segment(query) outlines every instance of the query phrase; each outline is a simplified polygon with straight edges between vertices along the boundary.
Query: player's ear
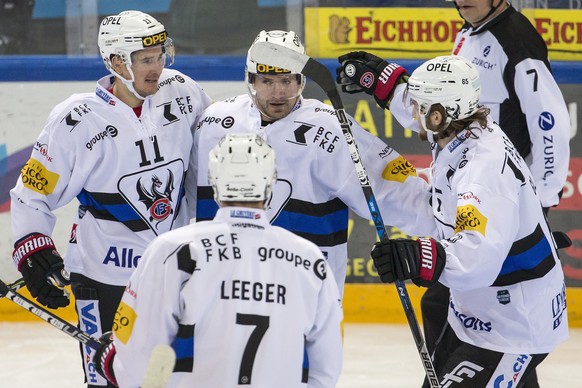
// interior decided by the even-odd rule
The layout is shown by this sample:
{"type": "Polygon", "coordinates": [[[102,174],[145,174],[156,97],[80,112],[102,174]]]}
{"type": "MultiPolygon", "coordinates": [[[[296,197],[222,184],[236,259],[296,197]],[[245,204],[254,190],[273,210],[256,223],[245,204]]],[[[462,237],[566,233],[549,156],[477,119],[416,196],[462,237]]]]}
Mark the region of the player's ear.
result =
{"type": "Polygon", "coordinates": [[[430,115],[432,120],[436,127],[437,126],[438,126],[443,122],[444,118],[441,112],[437,110],[434,110],[430,115]]]}

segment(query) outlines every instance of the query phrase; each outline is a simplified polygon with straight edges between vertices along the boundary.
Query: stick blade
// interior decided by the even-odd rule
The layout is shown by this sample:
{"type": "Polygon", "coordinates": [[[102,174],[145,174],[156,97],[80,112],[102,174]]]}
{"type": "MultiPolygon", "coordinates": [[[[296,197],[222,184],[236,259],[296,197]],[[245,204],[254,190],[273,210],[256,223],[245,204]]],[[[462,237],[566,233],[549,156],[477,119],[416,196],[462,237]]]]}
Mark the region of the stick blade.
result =
{"type": "Polygon", "coordinates": [[[307,55],[299,53],[289,48],[268,42],[257,42],[250,48],[250,57],[253,62],[274,66],[289,70],[293,73],[303,73],[303,69],[310,58],[307,55]]]}
{"type": "Polygon", "coordinates": [[[151,353],[146,372],[142,386],[142,388],[165,388],[170,378],[174,368],[176,359],[176,355],[173,349],[168,345],[160,344],[155,347],[151,353]]]}

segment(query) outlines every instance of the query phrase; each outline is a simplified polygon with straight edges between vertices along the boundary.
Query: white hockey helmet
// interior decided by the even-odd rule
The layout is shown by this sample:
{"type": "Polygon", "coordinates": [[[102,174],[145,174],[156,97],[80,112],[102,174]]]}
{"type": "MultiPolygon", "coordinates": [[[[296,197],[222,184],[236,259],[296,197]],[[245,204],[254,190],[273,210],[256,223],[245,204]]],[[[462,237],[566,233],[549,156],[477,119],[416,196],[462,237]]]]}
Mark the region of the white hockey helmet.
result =
{"type": "Polygon", "coordinates": [[[255,202],[264,201],[266,205],[270,196],[273,185],[276,179],[275,154],[271,147],[257,134],[239,134],[226,134],[215,147],[209,152],[208,175],[209,181],[214,190],[214,197],[217,202],[229,201],[242,202],[255,202]]]}
{"type": "Polygon", "coordinates": [[[98,44],[102,58],[106,67],[112,74],[125,81],[112,67],[111,60],[112,55],[119,56],[126,65],[132,77],[131,82],[135,81],[131,67],[132,63],[131,54],[134,52],[156,46],[162,46],[162,50],[165,58],[165,66],[170,66],[174,60],[174,48],[172,40],[168,35],[163,25],[151,16],[143,12],[130,10],[131,11],[124,11],[118,14],[105,17],[100,24],[98,36],[98,44]]]}
{"type": "Polygon", "coordinates": [[[446,114],[446,123],[464,119],[472,115],[477,111],[481,88],[478,70],[465,58],[458,56],[440,56],[425,62],[414,71],[408,80],[407,92],[412,102],[418,105],[422,123],[426,130],[425,118],[433,104],[440,104],[444,107],[446,114]]]}
{"type": "Polygon", "coordinates": [[[300,39],[296,33],[292,31],[273,30],[269,31],[262,30],[257,36],[248,51],[246,62],[245,79],[250,95],[254,98],[256,94],[253,84],[255,75],[289,75],[294,74],[298,77],[300,84],[297,94],[289,98],[296,98],[301,94],[304,88],[306,80],[304,75],[292,73],[289,70],[263,64],[256,63],[251,60],[251,48],[258,42],[270,42],[285,47],[302,54],[305,54],[305,49],[300,39]]]}

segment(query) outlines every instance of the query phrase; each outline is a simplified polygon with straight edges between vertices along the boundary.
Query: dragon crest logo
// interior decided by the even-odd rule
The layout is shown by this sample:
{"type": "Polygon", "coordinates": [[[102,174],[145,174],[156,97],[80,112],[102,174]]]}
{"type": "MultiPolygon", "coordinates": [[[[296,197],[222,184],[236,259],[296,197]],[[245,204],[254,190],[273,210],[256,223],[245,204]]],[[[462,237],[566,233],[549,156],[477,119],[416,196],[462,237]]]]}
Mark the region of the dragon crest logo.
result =
{"type": "Polygon", "coordinates": [[[150,177],[150,182],[144,183],[140,177],[136,184],[136,189],[139,195],[139,201],[145,204],[149,212],[150,217],[150,221],[162,221],[172,214],[173,210],[171,206],[171,195],[174,188],[174,174],[167,168],[167,178],[165,183],[155,174],[150,177]]]}

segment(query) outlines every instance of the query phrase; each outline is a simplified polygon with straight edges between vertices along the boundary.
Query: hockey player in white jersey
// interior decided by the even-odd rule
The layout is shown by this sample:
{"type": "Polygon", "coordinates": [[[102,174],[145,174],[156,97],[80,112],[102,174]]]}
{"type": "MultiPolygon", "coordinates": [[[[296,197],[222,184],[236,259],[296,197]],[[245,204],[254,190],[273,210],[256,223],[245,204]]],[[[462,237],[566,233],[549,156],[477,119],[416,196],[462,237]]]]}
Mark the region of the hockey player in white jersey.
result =
{"type": "Polygon", "coordinates": [[[209,179],[220,207],[214,220],[199,222],[167,233],[156,238],[147,249],[140,265],[132,276],[115,317],[113,336],[97,355],[96,362],[103,373],[122,387],[139,387],[142,383],[150,352],[159,344],[170,344],[176,352],[177,360],[167,387],[225,388],[229,387],[334,388],[341,372],[342,354],[340,323],[342,316],[338,289],[322,253],[314,244],[282,228],[270,225],[264,209],[276,177],[275,152],[256,134],[228,134],[209,154],[209,179]]]}
{"type": "MultiPolygon", "coordinates": [[[[98,81],[94,92],[73,95],[52,110],[16,185],[11,192],[11,214],[15,248],[13,258],[31,293],[42,304],[51,308],[66,306],[69,302],[62,289],[56,286],[69,283],[64,267],[71,273],[71,281],[81,328],[89,334],[98,336],[111,328],[113,317],[127,281],[137,265],[147,244],[157,235],[189,223],[191,216],[184,193],[184,180],[193,141],[193,128],[202,111],[210,104],[211,100],[195,81],[182,73],[164,67],[174,61],[174,47],[163,25],[149,15],[136,11],[126,11],[103,19],[99,31],[98,43],[105,66],[112,73],[98,81]],[[78,213],[73,226],[64,265],[63,261],[50,237],[55,223],[54,211],[75,199],[79,201],[78,213]],[[48,275],[55,280],[53,284],[46,283],[48,275]]],[[[95,372],[91,362],[91,349],[83,347],[85,372],[89,386],[101,386],[108,383],[95,372]]]]}
{"type": "MultiPolygon", "coordinates": [[[[247,58],[246,77],[249,93],[214,103],[205,111],[196,131],[195,152],[198,156],[198,171],[197,182],[187,182],[187,190],[198,187],[197,220],[212,219],[217,208],[213,200],[212,191],[207,180],[207,162],[203,157],[225,134],[251,130],[262,136],[277,154],[278,179],[273,190],[273,196],[268,205],[267,215],[272,223],[285,228],[313,242],[322,249],[334,274],[341,294],[345,280],[347,259],[347,237],[349,209],[364,218],[370,218],[369,210],[346,142],[333,108],[317,100],[303,98],[301,94],[305,83],[305,76],[291,73],[287,70],[253,62],[249,54],[247,58]]],[[[379,194],[375,199],[384,215],[390,214],[390,225],[416,227],[415,233],[423,235],[425,231],[420,221],[424,217],[416,210],[424,207],[406,199],[393,200],[390,193],[396,190],[414,190],[428,187],[409,162],[382,141],[363,129],[353,118],[349,117],[357,144],[375,193],[379,194]]],[[[304,48],[298,36],[293,31],[261,31],[255,40],[272,42],[302,53],[304,48]]]]}
{"type": "Polygon", "coordinates": [[[568,338],[568,323],[564,277],[554,241],[529,169],[511,142],[489,115],[489,109],[479,105],[480,84],[478,72],[472,64],[462,57],[446,56],[427,61],[412,73],[404,95],[413,107],[413,113],[421,128],[420,134],[431,142],[433,155],[432,206],[434,217],[423,221],[434,226],[433,238],[387,240],[375,245],[371,256],[383,282],[411,279],[417,285],[427,287],[439,282],[451,289],[448,317],[448,326],[436,346],[434,364],[441,386],[470,387],[516,386],[561,342],[568,338]]]}
{"type": "MultiPolygon", "coordinates": [[[[571,128],[569,112],[559,87],[552,74],[546,43],[531,22],[506,0],[453,0],[454,5],[465,22],[455,38],[452,54],[464,57],[476,65],[480,75],[482,89],[480,103],[489,108],[491,117],[502,128],[526,162],[532,174],[537,191],[546,212],[551,208],[558,205],[568,174],[571,128]]],[[[339,57],[340,63],[355,59],[359,64],[349,77],[342,76],[338,77],[344,91],[352,93],[362,91],[374,95],[382,108],[389,106],[391,112],[404,127],[418,131],[418,124],[412,120],[409,104],[402,104],[402,94],[405,90],[406,71],[395,64],[390,64],[375,55],[364,52],[353,52],[339,57]],[[365,74],[378,74],[385,73],[388,82],[375,82],[379,78],[361,76],[365,74]]],[[[445,324],[449,294],[448,290],[439,283],[424,292],[421,301],[422,319],[428,351],[432,351],[435,343],[445,324]]],[[[568,247],[572,241],[562,232],[554,232],[560,248],[568,247]]],[[[533,374],[525,385],[529,388],[539,387],[533,374]]],[[[337,73],[345,69],[343,65],[337,73]]]]}

